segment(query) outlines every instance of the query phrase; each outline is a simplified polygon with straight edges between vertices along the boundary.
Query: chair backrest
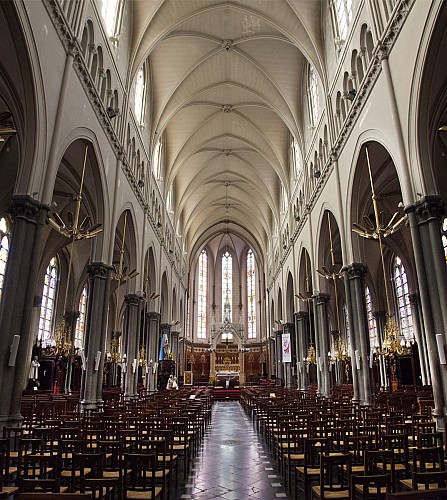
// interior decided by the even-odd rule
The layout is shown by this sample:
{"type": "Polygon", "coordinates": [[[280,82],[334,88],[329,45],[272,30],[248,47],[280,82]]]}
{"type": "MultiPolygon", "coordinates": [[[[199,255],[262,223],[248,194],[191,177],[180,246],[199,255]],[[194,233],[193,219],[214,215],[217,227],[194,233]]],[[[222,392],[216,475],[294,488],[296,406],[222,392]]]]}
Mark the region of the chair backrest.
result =
{"type": "Polygon", "coordinates": [[[412,472],[412,485],[414,490],[420,490],[438,488],[447,488],[447,471],[443,471],[427,472],[412,472]]]}
{"type": "Polygon", "coordinates": [[[396,471],[395,470],[395,465],[394,454],[393,450],[366,450],[364,457],[364,467],[365,475],[370,475],[389,474],[391,479],[391,483],[394,484],[396,471]]]}
{"type": "Polygon", "coordinates": [[[375,499],[379,500],[383,500],[385,493],[391,492],[392,486],[391,474],[380,474],[378,475],[355,475],[351,476],[350,498],[354,499],[358,497],[364,500],[371,500],[375,499]]]}
{"type": "Polygon", "coordinates": [[[329,452],[329,438],[307,437],[304,443],[304,468],[305,472],[308,468],[315,468],[320,467],[320,461],[322,454],[327,455],[329,452]]]}
{"type": "Polygon", "coordinates": [[[17,499],[20,500],[80,500],[78,499],[85,500],[92,499],[92,492],[86,493],[55,493],[51,492],[47,493],[38,493],[34,492],[30,493],[19,493],[17,499]]]}
{"type": "Polygon", "coordinates": [[[441,489],[431,490],[412,491],[388,493],[386,496],[386,500],[441,500],[445,500],[447,497],[447,488],[439,488],[441,489]]]}
{"type": "Polygon", "coordinates": [[[17,484],[19,488],[19,493],[30,492],[45,492],[60,493],[60,478],[50,478],[46,479],[32,478],[18,477],[17,484]]]}
{"type": "Polygon", "coordinates": [[[440,471],[445,470],[444,451],[442,446],[436,446],[438,447],[422,448],[417,447],[411,450],[413,461],[413,470],[416,472],[440,471]]]}
{"type": "Polygon", "coordinates": [[[352,458],[349,453],[333,455],[321,453],[320,476],[320,499],[328,498],[336,492],[337,494],[350,491],[350,482],[352,466],[352,458]],[[343,473],[339,472],[343,469],[343,473]]]}
{"type": "Polygon", "coordinates": [[[124,490],[150,491],[151,495],[149,498],[155,498],[155,491],[156,485],[155,481],[156,475],[156,464],[157,458],[155,454],[147,453],[123,453],[122,464],[123,477],[125,480],[124,490]]]}

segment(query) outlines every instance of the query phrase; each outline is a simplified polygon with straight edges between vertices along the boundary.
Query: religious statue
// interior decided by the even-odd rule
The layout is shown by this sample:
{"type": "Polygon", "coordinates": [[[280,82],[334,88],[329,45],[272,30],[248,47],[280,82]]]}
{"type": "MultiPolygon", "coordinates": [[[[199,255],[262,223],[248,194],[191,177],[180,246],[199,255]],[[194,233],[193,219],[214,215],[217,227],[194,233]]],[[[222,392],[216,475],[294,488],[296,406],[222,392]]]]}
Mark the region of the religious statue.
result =
{"type": "Polygon", "coordinates": [[[32,387],[37,388],[39,384],[39,369],[40,365],[39,360],[37,355],[36,354],[31,362],[29,377],[32,387]]]}
{"type": "Polygon", "coordinates": [[[168,359],[169,357],[170,351],[170,347],[168,339],[166,339],[163,348],[163,359],[168,359]]]}

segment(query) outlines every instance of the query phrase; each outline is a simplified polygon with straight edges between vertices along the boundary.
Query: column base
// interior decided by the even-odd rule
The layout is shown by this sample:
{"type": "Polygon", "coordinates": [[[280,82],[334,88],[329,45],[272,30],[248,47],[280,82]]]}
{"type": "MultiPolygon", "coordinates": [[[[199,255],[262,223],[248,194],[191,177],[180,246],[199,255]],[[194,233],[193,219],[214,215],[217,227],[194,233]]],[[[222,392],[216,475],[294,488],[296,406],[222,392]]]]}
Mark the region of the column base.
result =
{"type": "Polygon", "coordinates": [[[18,427],[18,428],[22,426],[23,418],[23,416],[19,414],[20,415],[8,415],[0,416],[0,427],[1,435],[3,435],[3,429],[6,427],[18,427]]]}

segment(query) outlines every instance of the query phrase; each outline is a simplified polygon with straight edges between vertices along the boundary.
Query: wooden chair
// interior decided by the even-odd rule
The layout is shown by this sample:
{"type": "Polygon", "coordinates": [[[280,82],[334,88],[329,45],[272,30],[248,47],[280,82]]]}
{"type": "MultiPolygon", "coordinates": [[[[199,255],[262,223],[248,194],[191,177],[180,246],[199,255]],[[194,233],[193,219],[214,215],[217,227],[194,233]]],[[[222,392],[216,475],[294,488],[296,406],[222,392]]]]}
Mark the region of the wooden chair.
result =
{"type": "Polygon", "coordinates": [[[312,498],[317,500],[332,499],[350,499],[351,460],[352,460],[351,454],[335,455],[321,453],[321,458],[319,484],[312,487],[312,498]]]}
{"type": "Polygon", "coordinates": [[[353,500],[359,499],[360,500],[385,500],[387,493],[391,493],[392,485],[391,474],[380,474],[378,475],[352,475],[351,480],[350,499],[353,500]]]}
{"type": "Polygon", "coordinates": [[[392,490],[393,492],[397,488],[394,455],[394,450],[365,450],[365,461],[364,463],[365,475],[389,475],[391,480],[392,490]]]}
{"type": "MultiPolygon", "coordinates": [[[[329,455],[329,438],[307,437],[304,441],[304,460],[303,465],[300,465],[295,468],[296,478],[296,483],[295,488],[297,493],[299,481],[303,483],[303,491],[306,499],[309,498],[311,489],[312,483],[318,480],[320,476],[320,460],[322,455],[329,455]]],[[[299,498],[298,494],[294,495],[299,498]]]]}
{"type": "Polygon", "coordinates": [[[162,487],[156,487],[156,462],[157,458],[155,454],[143,453],[125,453],[123,456],[122,468],[125,480],[124,489],[124,499],[138,499],[153,500],[159,497],[162,492],[162,487]]]}

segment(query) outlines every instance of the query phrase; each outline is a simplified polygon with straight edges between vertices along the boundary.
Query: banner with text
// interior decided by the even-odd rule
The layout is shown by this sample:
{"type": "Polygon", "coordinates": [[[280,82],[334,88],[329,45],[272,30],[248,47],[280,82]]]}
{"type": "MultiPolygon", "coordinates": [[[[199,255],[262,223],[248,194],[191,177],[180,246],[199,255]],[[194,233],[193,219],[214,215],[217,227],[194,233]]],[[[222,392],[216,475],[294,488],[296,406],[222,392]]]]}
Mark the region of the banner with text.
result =
{"type": "Polygon", "coordinates": [[[290,362],[292,361],[291,356],[291,344],[290,333],[283,333],[282,336],[282,361],[285,362],[290,362]]]}

